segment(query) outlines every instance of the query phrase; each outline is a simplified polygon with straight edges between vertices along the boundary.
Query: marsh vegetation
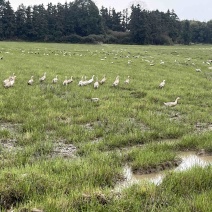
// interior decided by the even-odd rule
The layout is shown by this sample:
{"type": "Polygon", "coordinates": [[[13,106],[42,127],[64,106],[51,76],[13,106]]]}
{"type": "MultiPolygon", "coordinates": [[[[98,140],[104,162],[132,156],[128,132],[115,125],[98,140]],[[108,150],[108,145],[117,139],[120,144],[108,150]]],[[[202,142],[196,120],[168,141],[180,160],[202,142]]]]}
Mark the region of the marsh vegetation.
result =
{"type": "Polygon", "coordinates": [[[168,46],[88,45],[54,44],[0,42],[0,54],[3,58],[0,62],[0,78],[3,84],[0,88],[0,191],[0,210],[5,211],[12,208],[16,211],[31,211],[36,208],[42,211],[178,211],[212,211],[211,202],[212,196],[211,187],[212,169],[211,165],[203,166],[196,166],[187,170],[175,172],[174,168],[180,165],[182,160],[179,156],[179,152],[193,151],[199,155],[212,155],[212,109],[212,97],[211,64],[212,47],[207,45],[185,46],[168,46]],[[129,166],[134,174],[143,174],[167,172],[163,180],[159,185],[146,181],[133,184],[119,191],[115,189],[118,183],[125,181],[124,168],[129,166]],[[12,87],[4,88],[3,81],[14,73],[16,77],[15,82],[12,87]],[[95,74],[94,82],[85,86],[78,86],[79,81],[83,78],[89,79],[95,74]],[[93,85],[97,77],[100,81],[105,74],[107,80],[96,89],[93,85]],[[168,107],[163,103],[175,101],[176,97],[180,97],[177,104],[172,107],[168,107]],[[65,78],[70,79],[73,75],[73,83],[63,85],[65,78]],[[119,82],[117,86],[112,86],[115,80],[119,75],[119,82]],[[41,83],[40,79],[45,72],[47,77],[41,83]],[[162,88],[158,87],[164,79],[166,83],[162,88]],[[33,84],[27,84],[32,75],[33,84]],[[57,83],[51,82],[57,76],[57,83]],[[129,76],[129,83],[124,83],[129,76]]]}

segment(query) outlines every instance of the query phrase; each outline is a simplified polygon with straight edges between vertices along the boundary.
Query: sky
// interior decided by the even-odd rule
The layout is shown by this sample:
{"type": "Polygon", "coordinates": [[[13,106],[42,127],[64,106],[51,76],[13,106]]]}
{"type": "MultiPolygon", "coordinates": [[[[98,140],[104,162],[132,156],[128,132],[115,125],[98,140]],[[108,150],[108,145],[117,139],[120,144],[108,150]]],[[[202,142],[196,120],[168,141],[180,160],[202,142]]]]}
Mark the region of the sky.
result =
{"type": "MultiPolygon", "coordinates": [[[[188,19],[189,20],[196,20],[204,22],[202,21],[208,22],[206,21],[212,20],[212,0],[143,0],[145,1],[139,0],[93,0],[100,10],[101,6],[108,8],[110,7],[113,8],[118,12],[123,11],[123,9],[129,8],[133,4],[135,5],[140,4],[143,8],[151,11],[154,10],[159,9],[157,10],[165,12],[169,9],[170,10],[174,9],[175,12],[178,16],[180,20],[188,19]]],[[[9,0],[13,9],[16,11],[18,6],[22,3],[26,6],[33,5],[43,4],[46,5],[51,2],[51,3],[55,5],[59,2],[63,4],[66,2],[70,2],[74,0],[35,0],[9,0]]]]}

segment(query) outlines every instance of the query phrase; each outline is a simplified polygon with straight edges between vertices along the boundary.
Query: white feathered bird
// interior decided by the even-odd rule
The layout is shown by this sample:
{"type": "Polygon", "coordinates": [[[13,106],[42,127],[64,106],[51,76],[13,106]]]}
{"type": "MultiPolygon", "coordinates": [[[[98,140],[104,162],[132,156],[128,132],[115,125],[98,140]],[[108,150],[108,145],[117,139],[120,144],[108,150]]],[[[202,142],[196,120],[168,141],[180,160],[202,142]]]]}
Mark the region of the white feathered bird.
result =
{"type": "Polygon", "coordinates": [[[46,71],[43,76],[38,80],[41,82],[43,82],[46,78],[46,71]]]}
{"type": "Polygon", "coordinates": [[[105,74],[102,79],[99,83],[101,84],[105,83],[106,79],[106,78],[105,74]]]}
{"type": "Polygon", "coordinates": [[[57,83],[58,81],[58,76],[57,74],[55,78],[53,78],[52,83],[57,83]]]}
{"type": "Polygon", "coordinates": [[[28,80],[28,85],[32,85],[34,81],[33,78],[33,77],[32,75],[29,81],[28,80]]]}
{"type": "Polygon", "coordinates": [[[94,84],[94,88],[97,89],[99,86],[98,78],[96,76],[96,80],[94,84]]]}
{"type": "Polygon", "coordinates": [[[117,76],[113,84],[114,87],[115,85],[115,87],[119,85],[119,76],[117,76]]]}
{"type": "Polygon", "coordinates": [[[165,85],[165,80],[164,80],[159,84],[159,88],[163,88],[165,85]]]}
{"type": "Polygon", "coordinates": [[[130,76],[128,76],[128,77],[125,81],[124,83],[127,84],[129,84],[130,80],[130,76]]]}
{"type": "Polygon", "coordinates": [[[178,96],[174,102],[167,102],[165,103],[164,101],[164,105],[170,107],[176,106],[178,102],[178,100],[181,98],[179,97],[178,96]]]}

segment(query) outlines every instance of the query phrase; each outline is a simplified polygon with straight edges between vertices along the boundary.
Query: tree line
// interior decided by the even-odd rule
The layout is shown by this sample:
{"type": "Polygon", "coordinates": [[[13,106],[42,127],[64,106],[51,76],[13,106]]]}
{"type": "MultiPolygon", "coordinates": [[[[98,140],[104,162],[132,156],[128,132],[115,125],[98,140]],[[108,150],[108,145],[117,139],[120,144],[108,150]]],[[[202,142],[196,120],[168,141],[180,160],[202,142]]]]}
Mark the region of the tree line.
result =
{"type": "Polygon", "coordinates": [[[130,44],[151,44],[155,45],[168,44],[166,45],[177,44],[204,43],[212,43],[212,20],[205,22],[190,20],[186,20],[180,21],[177,15],[173,10],[165,12],[155,11],[150,11],[146,10],[139,5],[132,5],[131,8],[127,8],[121,12],[117,12],[114,8],[107,8],[103,7],[99,10],[92,0],[75,0],[72,2],[54,5],[50,2],[46,8],[43,4],[25,7],[22,3],[15,12],[8,1],[0,0],[0,40],[15,40],[32,41],[55,42],[86,43],[107,43],[130,44]]]}

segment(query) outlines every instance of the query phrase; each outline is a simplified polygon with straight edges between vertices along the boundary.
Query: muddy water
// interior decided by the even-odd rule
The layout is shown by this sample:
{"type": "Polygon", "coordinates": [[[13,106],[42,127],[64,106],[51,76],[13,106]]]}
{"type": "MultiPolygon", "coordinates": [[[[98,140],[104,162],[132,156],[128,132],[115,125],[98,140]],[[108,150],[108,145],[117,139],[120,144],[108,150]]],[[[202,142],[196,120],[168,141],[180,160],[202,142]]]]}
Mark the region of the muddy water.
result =
{"type": "MultiPolygon", "coordinates": [[[[131,167],[127,166],[125,167],[124,168],[124,176],[126,180],[125,181],[118,184],[115,189],[118,191],[122,190],[122,189],[130,186],[137,183],[144,182],[142,183],[148,182],[156,184],[154,185],[158,185],[162,182],[165,175],[167,171],[162,171],[158,173],[154,173],[141,175],[137,174],[133,174],[132,171],[131,167]]],[[[183,152],[178,155],[182,160],[181,164],[176,168],[175,167],[174,171],[184,171],[195,166],[199,166],[203,167],[212,164],[212,155],[210,156],[198,156],[194,153],[196,152],[183,152]]]]}

